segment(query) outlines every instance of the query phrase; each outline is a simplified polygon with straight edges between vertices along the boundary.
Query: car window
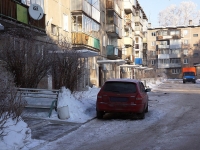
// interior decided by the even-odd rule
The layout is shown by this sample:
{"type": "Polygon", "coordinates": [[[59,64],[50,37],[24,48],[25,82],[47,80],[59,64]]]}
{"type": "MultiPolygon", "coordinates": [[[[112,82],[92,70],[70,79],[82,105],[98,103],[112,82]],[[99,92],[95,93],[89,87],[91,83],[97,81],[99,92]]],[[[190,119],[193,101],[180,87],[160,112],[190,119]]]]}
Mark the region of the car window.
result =
{"type": "Polygon", "coordinates": [[[136,93],[137,90],[136,85],[135,83],[125,82],[106,82],[104,86],[103,91],[110,92],[125,93],[136,93]]]}
{"type": "Polygon", "coordinates": [[[145,88],[142,82],[140,82],[140,88],[141,92],[145,92],[145,88]]]}
{"type": "Polygon", "coordinates": [[[195,75],[194,72],[185,72],[184,75],[187,76],[194,76],[195,75]]]}

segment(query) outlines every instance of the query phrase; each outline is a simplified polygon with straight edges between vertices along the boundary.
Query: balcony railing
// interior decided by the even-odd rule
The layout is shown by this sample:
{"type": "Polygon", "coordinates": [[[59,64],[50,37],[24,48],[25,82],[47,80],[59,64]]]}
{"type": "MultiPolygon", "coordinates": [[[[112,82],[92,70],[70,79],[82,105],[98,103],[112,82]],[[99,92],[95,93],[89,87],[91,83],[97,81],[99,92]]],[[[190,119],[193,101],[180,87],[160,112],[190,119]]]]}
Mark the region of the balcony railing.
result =
{"type": "Polygon", "coordinates": [[[100,43],[99,39],[94,38],[84,33],[82,33],[72,32],[72,43],[73,47],[79,48],[80,47],[84,47],[91,48],[93,50],[99,51],[100,49],[100,43]]]}
{"type": "Polygon", "coordinates": [[[120,29],[118,29],[120,28],[113,24],[107,24],[106,27],[106,31],[109,36],[116,37],[121,39],[122,37],[122,30],[120,29]]]}
{"type": "Polygon", "coordinates": [[[168,68],[181,67],[181,64],[179,63],[172,63],[164,64],[158,63],[158,68],[168,68]]]}
{"type": "Polygon", "coordinates": [[[158,36],[157,35],[156,40],[163,40],[172,39],[172,36],[170,35],[166,35],[168,36],[158,36]]]}
{"type": "Polygon", "coordinates": [[[113,60],[117,59],[121,59],[122,57],[122,50],[118,48],[113,45],[107,45],[106,49],[107,53],[107,58],[109,59],[113,59],[113,60]]]}
{"type": "Polygon", "coordinates": [[[40,20],[35,20],[31,18],[28,12],[28,6],[21,4],[11,0],[0,0],[0,15],[2,18],[11,20],[19,22],[24,24],[25,25],[32,26],[41,30],[45,30],[45,13],[43,16],[40,20]]]}
{"type": "Polygon", "coordinates": [[[124,43],[125,47],[133,47],[133,39],[129,37],[124,37],[123,40],[124,38],[124,43]]]}
{"type": "Polygon", "coordinates": [[[132,7],[133,4],[129,1],[124,1],[124,9],[126,13],[132,13],[133,11],[133,5],[132,7]]]}
{"type": "Polygon", "coordinates": [[[168,49],[169,47],[169,45],[158,45],[158,48],[161,49],[168,49]]]}
{"type": "Polygon", "coordinates": [[[115,11],[121,18],[122,14],[121,10],[117,4],[114,0],[107,0],[106,3],[106,9],[111,9],[115,11]]]}

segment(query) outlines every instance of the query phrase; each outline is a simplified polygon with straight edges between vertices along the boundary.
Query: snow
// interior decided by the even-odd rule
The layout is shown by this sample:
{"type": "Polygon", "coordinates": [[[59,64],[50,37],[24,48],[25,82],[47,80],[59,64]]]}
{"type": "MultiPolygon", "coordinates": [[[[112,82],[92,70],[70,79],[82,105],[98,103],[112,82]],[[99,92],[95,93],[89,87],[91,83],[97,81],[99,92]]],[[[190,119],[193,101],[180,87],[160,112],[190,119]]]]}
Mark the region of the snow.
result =
{"type": "MultiPolygon", "coordinates": [[[[77,92],[75,94],[71,94],[71,92],[67,89],[63,87],[59,95],[58,102],[58,109],[64,107],[64,106],[68,106],[69,112],[69,118],[62,121],[80,123],[88,122],[87,121],[92,119],[96,116],[95,107],[96,100],[96,96],[100,89],[101,88],[94,87],[90,88],[89,86],[87,91],[77,92]]],[[[17,150],[15,149],[27,150],[41,144],[45,142],[46,141],[31,139],[31,130],[21,117],[17,120],[14,120],[10,118],[7,121],[4,125],[3,132],[4,136],[0,136],[0,144],[1,150],[17,150]]],[[[29,115],[33,117],[37,117],[46,119],[59,120],[57,112],[54,111],[49,119],[46,114],[39,113],[29,114],[29,115]]],[[[154,89],[159,88],[159,84],[162,84],[163,81],[157,81],[155,82],[149,82],[147,83],[147,87],[154,89]]],[[[156,117],[153,119],[160,119],[158,118],[164,115],[165,115],[165,110],[163,109],[164,110],[159,110],[159,112],[154,111],[152,115],[156,117]]],[[[156,106],[157,101],[157,96],[152,95],[150,101],[151,99],[151,105],[150,107],[156,106]]],[[[182,80],[174,79],[171,81],[176,82],[182,82],[182,80]]],[[[149,121],[153,122],[152,118],[147,118],[146,121],[149,121]]],[[[200,79],[198,79],[196,84],[200,84],[200,79]]],[[[169,96],[167,99],[169,100],[169,96]]],[[[82,127],[84,128],[84,124],[82,127]]]]}

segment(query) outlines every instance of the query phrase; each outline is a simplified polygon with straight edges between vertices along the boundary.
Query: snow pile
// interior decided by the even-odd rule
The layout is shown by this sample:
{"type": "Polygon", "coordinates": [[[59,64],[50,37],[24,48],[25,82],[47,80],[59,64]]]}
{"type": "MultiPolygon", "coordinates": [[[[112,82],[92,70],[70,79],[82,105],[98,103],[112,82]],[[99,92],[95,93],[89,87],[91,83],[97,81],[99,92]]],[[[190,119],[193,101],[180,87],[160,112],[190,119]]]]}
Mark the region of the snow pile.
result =
{"type": "Polygon", "coordinates": [[[8,118],[6,122],[3,126],[3,130],[0,130],[4,132],[0,135],[0,144],[1,150],[19,150],[17,149],[26,150],[30,148],[28,147],[33,147],[43,141],[35,140],[31,139],[31,131],[27,124],[20,118],[17,120],[18,119],[13,120],[12,118],[8,118]]]}

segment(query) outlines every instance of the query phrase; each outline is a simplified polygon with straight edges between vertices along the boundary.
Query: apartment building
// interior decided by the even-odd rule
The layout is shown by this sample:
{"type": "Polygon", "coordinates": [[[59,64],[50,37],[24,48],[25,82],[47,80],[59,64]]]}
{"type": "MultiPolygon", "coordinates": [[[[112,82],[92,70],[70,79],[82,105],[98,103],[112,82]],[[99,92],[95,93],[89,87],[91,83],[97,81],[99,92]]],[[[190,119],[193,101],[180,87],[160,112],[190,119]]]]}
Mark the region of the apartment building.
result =
{"type": "MultiPolygon", "coordinates": [[[[41,40],[48,39],[58,41],[58,48],[63,41],[63,40],[67,40],[67,42],[71,43],[71,49],[77,50],[81,54],[84,65],[84,73],[79,86],[82,88],[93,85],[100,86],[109,78],[135,78],[137,70],[134,68],[139,65],[143,65],[146,60],[146,49],[143,43],[146,45],[146,35],[148,20],[142,8],[137,0],[75,0],[77,1],[66,0],[0,0],[1,3],[1,24],[7,29],[9,21],[11,26],[14,22],[15,26],[31,27],[35,28],[35,32],[38,33],[37,38],[41,40]],[[44,13],[43,18],[39,20],[35,20],[30,17],[28,13],[28,9],[31,3],[36,3],[42,7],[44,13]],[[28,20],[23,19],[28,17],[28,20]],[[6,8],[2,7],[2,6],[6,6],[6,8]],[[3,16],[8,16],[4,18],[3,16]],[[13,17],[13,19],[9,20],[13,17]]],[[[42,84],[46,82],[48,88],[53,88],[52,81],[52,77],[48,76],[47,78],[43,79],[42,84]]]]}
{"type": "Polygon", "coordinates": [[[182,78],[182,68],[185,67],[196,67],[198,72],[197,75],[198,79],[200,76],[198,64],[200,64],[200,39],[199,35],[200,31],[200,25],[193,25],[191,21],[190,20],[190,24],[187,26],[171,26],[165,27],[153,28],[149,26],[148,31],[148,65],[149,67],[153,67],[155,71],[155,76],[165,76],[168,78],[182,78]]]}

